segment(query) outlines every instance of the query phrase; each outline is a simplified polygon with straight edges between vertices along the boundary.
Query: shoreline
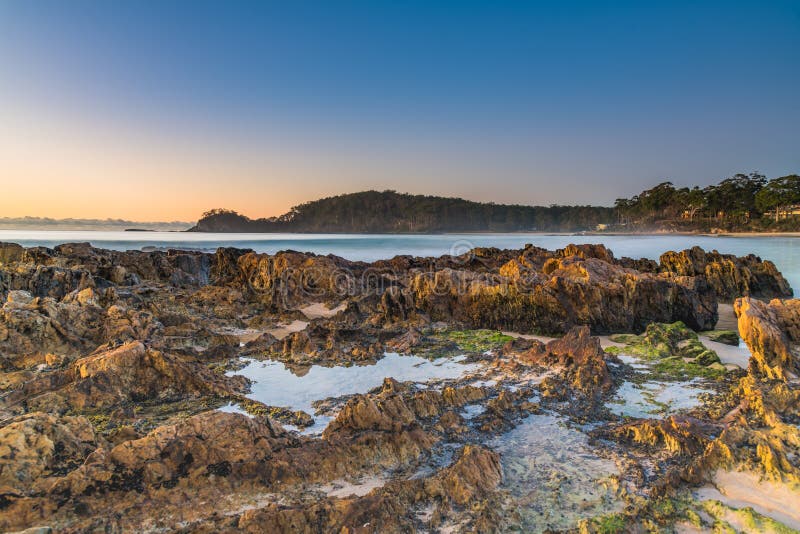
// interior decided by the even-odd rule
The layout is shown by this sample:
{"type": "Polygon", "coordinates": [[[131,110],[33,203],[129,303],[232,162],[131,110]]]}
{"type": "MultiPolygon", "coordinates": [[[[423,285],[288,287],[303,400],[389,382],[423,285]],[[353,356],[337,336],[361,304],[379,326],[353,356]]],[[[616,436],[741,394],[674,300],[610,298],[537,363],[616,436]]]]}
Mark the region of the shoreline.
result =
{"type": "Polygon", "coordinates": [[[586,232],[571,234],[568,235],[602,236],[668,236],[672,235],[679,236],[725,237],[789,237],[793,238],[800,237],[800,231],[798,232],[719,232],[715,233],[707,232],[586,232]]]}
{"type": "Polygon", "coordinates": [[[90,233],[94,232],[101,233],[118,232],[133,235],[146,233],[195,234],[220,236],[231,235],[289,235],[306,236],[310,235],[333,236],[438,236],[489,235],[531,235],[554,236],[597,237],[611,236],[616,237],[624,236],[639,237],[687,236],[734,238],[759,237],[786,238],[800,238],[800,231],[794,232],[720,232],[716,233],[704,232],[661,232],[657,231],[627,232],[586,231],[572,232],[548,231],[508,231],[504,232],[484,231],[462,231],[419,233],[396,232],[390,233],[329,232],[201,232],[185,230],[148,230],[112,229],[17,228],[6,228],[0,227],[0,232],[44,232],[61,233],[84,232],[90,233]]]}

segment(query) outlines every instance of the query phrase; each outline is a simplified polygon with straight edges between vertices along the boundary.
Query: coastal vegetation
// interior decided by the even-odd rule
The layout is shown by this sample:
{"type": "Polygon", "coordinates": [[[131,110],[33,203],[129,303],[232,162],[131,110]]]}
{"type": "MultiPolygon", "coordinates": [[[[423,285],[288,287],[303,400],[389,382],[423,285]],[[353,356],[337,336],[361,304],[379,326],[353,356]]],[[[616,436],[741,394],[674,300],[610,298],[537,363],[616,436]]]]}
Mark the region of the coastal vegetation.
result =
{"type": "Polygon", "coordinates": [[[228,209],[215,209],[204,213],[192,231],[225,232],[265,232],[430,233],[454,231],[492,231],[501,232],[526,231],[576,231],[611,222],[616,218],[614,208],[593,206],[525,206],[475,202],[462,199],[410,194],[388,191],[367,191],[324,198],[293,207],[289,212],[277,217],[252,219],[228,209]]]}
{"type": "Polygon", "coordinates": [[[506,205],[471,201],[463,199],[373,190],[325,198],[301,204],[276,217],[252,219],[231,209],[220,208],[207,211],[190,231],[207,232],[297,232],[320,233],[401,233],[555,231],[608,231],[629,232],[652,231],[800,231],[800,190],[800,175],[790,175],[768,180],[763,174],[755,173],[737,174],[708,187],[677,188],[668,180],[629,198],[617,198],[614,207],[553,205],[547,206],[506,205]]]}
{"type": "Polygon", "coordinates": [[[677,188],[669,180],[630,198],[621,198],[616,200],[617,227],[632,229],[650,229],[712,231],[716,229],[728,231],[797,231],[800,226],[800,175],[789,175],[769,180],[762,174],[755,172],[747,175],[737,174],[716,184],[705,187],[677,188]]]}

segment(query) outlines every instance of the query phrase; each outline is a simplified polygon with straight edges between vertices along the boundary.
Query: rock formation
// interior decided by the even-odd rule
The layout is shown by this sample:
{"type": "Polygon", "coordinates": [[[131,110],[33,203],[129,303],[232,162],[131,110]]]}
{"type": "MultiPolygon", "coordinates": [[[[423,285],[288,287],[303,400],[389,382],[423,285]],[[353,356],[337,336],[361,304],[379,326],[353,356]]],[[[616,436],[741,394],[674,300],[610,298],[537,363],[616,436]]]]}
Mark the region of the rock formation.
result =
{"type": "Polygon", "coordinates": [[[749,347],[752,354],[751,369],[754,374],[768,378],[785,380],[787,376],[792,377],[800,376],[800,357],[795,352],[797,344],[800,343],[800,300],[774,301],[768,303],[750,298],[737,299],[734,309],[737,315],[740,334],[749,347]]]}
{"type": "Polygon", "coordinates": [[[783,298],[792,296],[792,289],[773,263],[752,255],[742,257],[705,251],[698,246],[681,252],[667,252],[660,257],[659,271],[671,273],[682,276],[703,276],[721,301],[730,301],[738,297],[747,296],[766,299],[779,297],[783,298]]]}
{"type": "Polygon", "coordinates": [[[690,481],[702,481],[719,466],[748,465],[771,477],[796,480],[798,393],[792,379],[800,371],[793,346],[800,337],[800,310],[795,301],[763,303],[752,297],[785,295],[789,289],[773,265],[753,257],[737,258],[694,250],[664,255],[661,261],[618,259],[602,245],[572,245],[553,252],[531,246],[520,250],[476,249],[464,255],[435,258],[398,257],[370,264],[290,251],[270,255],[224,247],[213,254],[187,251],[109,251],[78,243],[49,248],[0,243],[0,528],[5,531],[47,526],[59,531],[341,532],[502,531],[514,527],[516,498],[502,483],[510,465],[489,445],[528,418],[554,413],[570,424],[591,422],[601,428],[593,435],[608,456],[642,474],[649,454],[664,461],[647,477],[630,475],[626,482],[648,496],[690,481]],[[715,418],[701,411],[660,419],[620,421],[605,406],[629,372],[592,334],[624,332],[674,358],[709,359],[693,330],[714,328],[718,301],[743,295],[736,305],[741,335],[754,353],[749,376],[725,375],[724,413],[715,418]],[[387,376],[380,388],[315,401],[313,415],[292,406],[269,406],[254,399],[252,382],[236,373],[253,360],[278,361],[300,377],[314,365],[342,367],[375,363],[389,350],[436,359],[445,354],[471,367],[461,378],[401,383],[387,376]],[[556,340],[523,339],[479,328],[534,334],[565,334],[556,340]],[[281,423],[311,428],[315,421],[331,421],[319,435],[309,437],[281,423]]]}

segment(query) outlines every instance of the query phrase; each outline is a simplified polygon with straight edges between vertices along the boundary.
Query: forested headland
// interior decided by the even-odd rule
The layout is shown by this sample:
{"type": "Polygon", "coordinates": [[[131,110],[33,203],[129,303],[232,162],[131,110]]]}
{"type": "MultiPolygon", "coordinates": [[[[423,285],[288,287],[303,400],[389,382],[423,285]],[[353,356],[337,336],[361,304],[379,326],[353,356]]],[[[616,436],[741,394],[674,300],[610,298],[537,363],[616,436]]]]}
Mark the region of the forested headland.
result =
{"type": "Polygon", "coordinates": [[[738,174],[706,187],[677,187],[665,181],[630,198],[618,198],[613,207],[595,206],[532,206],[485,203],[456,198],[407,194],[394,191],[367,191],[330,197],[300,204],[281,216],[253,219],[229,209],[214,209],[205,213],[190,231],[205,232],[379,233],[501,232],[546,231],[670,232],[800,231],[800,176],[794,174],[768,180],[763,174],[738,174]]]}

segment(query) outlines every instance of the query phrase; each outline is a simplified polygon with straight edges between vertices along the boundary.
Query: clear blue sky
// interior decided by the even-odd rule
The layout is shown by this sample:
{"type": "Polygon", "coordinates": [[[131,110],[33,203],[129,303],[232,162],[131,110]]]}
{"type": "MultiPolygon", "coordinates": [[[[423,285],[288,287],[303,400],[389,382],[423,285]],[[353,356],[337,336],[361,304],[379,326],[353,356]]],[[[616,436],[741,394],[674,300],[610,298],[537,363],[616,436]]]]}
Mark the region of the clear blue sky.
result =
{"type": "Polygon", "coordinates": [[[0,203],[0,215],[113,216],[142,219],[195,218],[205,208],[230,207],[254,216],[278,214],[293,204],[320,196],[372,188],[458,196],[499,202],[608,204],[667,178],[680,185],[713,183],[735,172],[761,171],[772,177],[800,171],[800,1],[706,2],[327,1],[323,2],[7,0],[0,2],[0,156],[0,177],[8,188],[0,203]]]}

